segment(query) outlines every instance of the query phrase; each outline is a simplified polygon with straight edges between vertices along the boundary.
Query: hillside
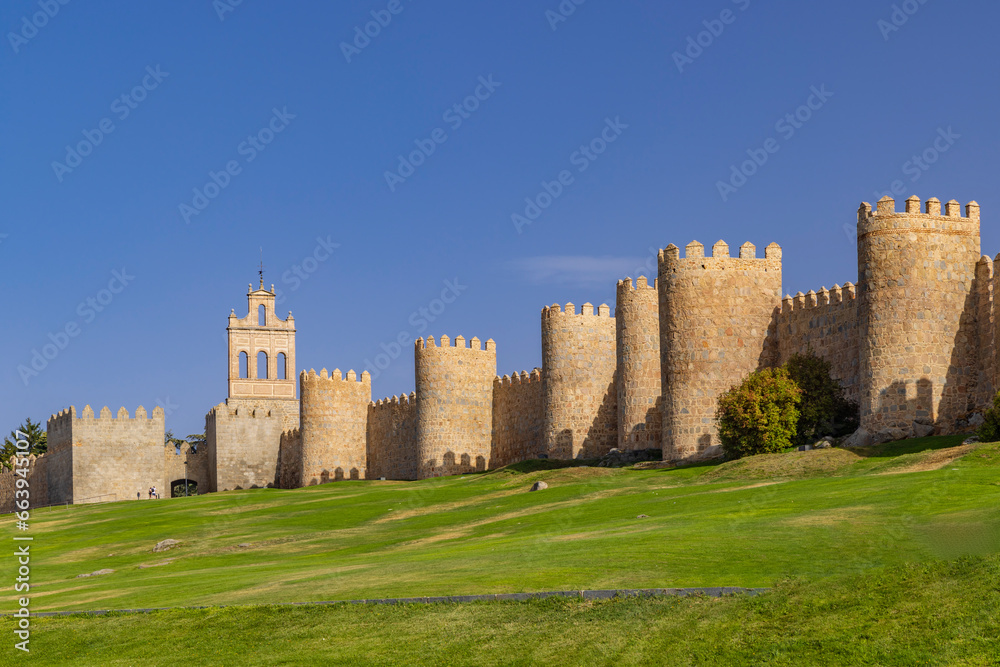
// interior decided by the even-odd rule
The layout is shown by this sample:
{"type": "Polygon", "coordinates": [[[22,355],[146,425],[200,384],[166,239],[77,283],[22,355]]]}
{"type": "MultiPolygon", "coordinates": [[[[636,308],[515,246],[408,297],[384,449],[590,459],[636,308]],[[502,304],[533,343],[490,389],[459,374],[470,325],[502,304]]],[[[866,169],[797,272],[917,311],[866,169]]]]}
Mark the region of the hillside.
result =
{"type": "MultiPolygon", "coordinates": [[[[289,491],[266,489],[160,501],[144,501],[44,509],[33,515],[32,611],[247,604],[554,590],[712,586],[767,587],[786,577],[816,578],[865,572],[873,568],[1000,552],[1000,453],[995,444],[959,448],[960,437],[904,441],[864,451],[826,450],[752,458],[724,464],[668,469],[557,468],[552,462],[533,462],[489,473],[411,483],[345,482],[289,491]],[[152,553],[153,545],[169,538],[181,543],[165,553],[152,553]],[[527,492],[534,481],[546,481],[548,490],[527,492]],[[76,578],[108,568],[112,574],[76,578]]],[[[9,541],[14,527],[7,521],[0,533],[9,541]]]]}

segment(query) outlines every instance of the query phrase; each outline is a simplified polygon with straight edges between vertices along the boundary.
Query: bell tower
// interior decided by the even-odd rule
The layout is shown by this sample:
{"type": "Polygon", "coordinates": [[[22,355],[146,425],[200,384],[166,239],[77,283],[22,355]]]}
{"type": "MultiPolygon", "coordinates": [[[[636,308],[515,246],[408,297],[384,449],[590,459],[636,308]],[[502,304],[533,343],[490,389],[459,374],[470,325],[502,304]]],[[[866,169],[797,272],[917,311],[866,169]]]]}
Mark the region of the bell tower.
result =
{"type": "Polygon", "coordinates": [[[274,400],[295,400],[297,380],[295,361],[295,331],[294,319],[290,311],[285,320],[280,319],[275,311],[275,293],[273,284],[267,291],[262,280],[256,290],[248,285],[248,315],[239,319],[233,310],[229,317],[228,330],[228,352],[229,360],[228,399],[274,400]]]}

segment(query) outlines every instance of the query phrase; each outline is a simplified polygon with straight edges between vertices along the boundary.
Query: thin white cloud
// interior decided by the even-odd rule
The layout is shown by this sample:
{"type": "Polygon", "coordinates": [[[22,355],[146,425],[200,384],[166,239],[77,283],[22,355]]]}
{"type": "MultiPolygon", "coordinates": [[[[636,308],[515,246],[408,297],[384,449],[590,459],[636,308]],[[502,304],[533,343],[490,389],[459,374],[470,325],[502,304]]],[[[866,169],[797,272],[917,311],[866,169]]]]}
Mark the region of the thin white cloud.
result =
{"type": "Polygon", "coordinates": [[[523,277],[526,281],[536,284],[550,284],[580,286],[613,286],[617,281],[626,277],[636,277],[641,273],[648,275],[647,260],[643,258],[631,257],[552,256],[539,256],[513,260],[507,263],[507,268],[523,277]]]}

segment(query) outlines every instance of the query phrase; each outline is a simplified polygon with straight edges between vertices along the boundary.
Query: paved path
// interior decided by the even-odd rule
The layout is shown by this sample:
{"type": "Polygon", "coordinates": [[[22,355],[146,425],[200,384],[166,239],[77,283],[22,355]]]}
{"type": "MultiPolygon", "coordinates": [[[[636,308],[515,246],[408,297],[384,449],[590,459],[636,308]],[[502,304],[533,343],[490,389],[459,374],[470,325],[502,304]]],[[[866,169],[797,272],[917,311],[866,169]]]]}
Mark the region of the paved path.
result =
{"type": "MultiPolygon", "coordinates": [[[[42,617],[84,615],[102,615],[112,613],[146,613],[179,609],[200,609],[257,606],[298,606],[352,604],[442,604],[490,601],[523,601],[558,597],[588,600],[601,600],[632,597],[679,596],[703,595],[713,597],[742,594],[754,596],[769,591],[767,588],[708,587],[706,588],[668,588],[559,591],[531,593],[499,594],[381,599],[291,603],[277,603],[273,605],[229,605],[108,610],[47,612],[32,613],[31,617],[42,617]]],[[[13,614],[0,614],[0,616],[10,616],[13,614]]]]}

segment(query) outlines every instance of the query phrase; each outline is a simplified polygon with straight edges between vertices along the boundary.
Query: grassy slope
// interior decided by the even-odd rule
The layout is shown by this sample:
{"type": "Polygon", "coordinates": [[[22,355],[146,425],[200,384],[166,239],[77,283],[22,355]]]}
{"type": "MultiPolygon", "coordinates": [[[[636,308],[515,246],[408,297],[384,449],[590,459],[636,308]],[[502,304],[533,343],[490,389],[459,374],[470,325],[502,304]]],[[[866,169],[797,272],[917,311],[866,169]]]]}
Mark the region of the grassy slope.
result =
{"type": "MultiPolygon", "coordinates": [[[[786,576],[818,577],[959,556],[1000,552],[1000,450],[989,444],[940,470],[880,476],[939,454],[926,449],[956,445],[955,437],[898,443],[863,456],[841,450],[785,454],[725,464],[669,470],[620,470],[581,468],[494,473],[413,483],[345,482],[295,491],[257,490],[155,502],[145,501],[41,510],[33,515],[32,609],[89,609],[302,601],[560,589],[721,585],[768,586],[786,576]],[[151,554],[152,544],[171,537],[184,543],[166,554],[151,554]],[[551,486],[538,494],[524,492],[538,478],[551,486]],[[75,576],[106,568],[115,574],[78,580],[75,576]]],[[[14,530],[5,520],[0,537],[8,541],[14,530]]],[[[4,596],[0,606],[11,608],[11,596],[4,596]]]]}
{"type": "MultiPolygon", "coordinates": [[[[990,556],[919,565],[874,569],[860,575],[838,575],[813,581],[785,580],[773,591],[758,598],[632,600],[592,603],[551,600],[537,602],[418,606],[248,607],[202,610],[177,610],[146,615],[37,619],[32,641],[33,653],[21,661],[41,665],[283,665],[654,665],[987,665],[1000,663],[1000,557],[990,556]]],[[[10,619],[0,619],[0,632],[9,635],[10,619]]]]}

